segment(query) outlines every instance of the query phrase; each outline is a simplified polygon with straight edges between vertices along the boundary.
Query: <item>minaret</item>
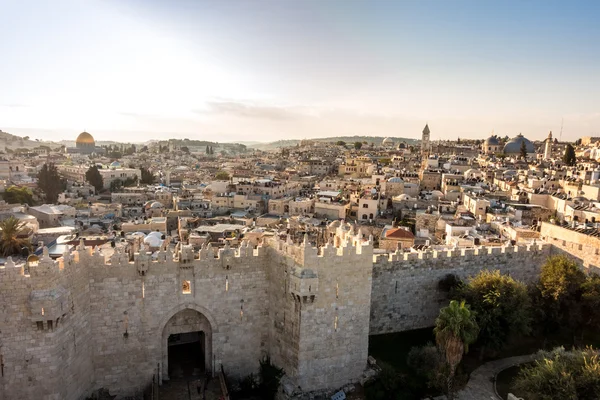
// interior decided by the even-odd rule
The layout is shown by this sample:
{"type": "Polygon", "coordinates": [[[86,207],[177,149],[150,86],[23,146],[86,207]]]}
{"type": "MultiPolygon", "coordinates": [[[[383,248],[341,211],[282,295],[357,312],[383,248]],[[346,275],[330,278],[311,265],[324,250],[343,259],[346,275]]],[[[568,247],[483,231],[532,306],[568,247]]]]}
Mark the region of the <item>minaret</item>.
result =
{"type": "Polygon", "coordinates": [[[548,160],[552,158],[552,146],[553,142],[552,133],[551,130],[545,142],[545,147],[543,160],[548,160]]]}
{"type": "Polygon", "coordinates": [[[422,164],[421,169],[426,171],[428,163],[427,161],[429,157],[430,153],[430,131],[427,123],[426,125],[422,132],[421,154],[422,164]]]}

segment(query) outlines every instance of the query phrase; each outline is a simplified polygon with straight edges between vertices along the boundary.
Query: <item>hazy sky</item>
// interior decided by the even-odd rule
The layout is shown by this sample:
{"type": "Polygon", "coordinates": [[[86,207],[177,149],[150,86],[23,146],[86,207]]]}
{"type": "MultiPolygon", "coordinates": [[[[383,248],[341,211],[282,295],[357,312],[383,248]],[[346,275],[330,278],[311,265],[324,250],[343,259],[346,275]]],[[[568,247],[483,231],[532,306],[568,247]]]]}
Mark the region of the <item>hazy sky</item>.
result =
{"type": "Polygon", "coordinates": [[[47,139],[72,139],[85,128],[99,140],[142,141],[150,139],[174,137],[227,141],[267,141],[279,139],[349,135],[365,135],[417,137],[427,121],[434,140],[459,137],[484,138],[492,132],[512,136],[520,132],[532,139],[544,138],[551,129],[557,137],[564,117],[563,140],[600,133],[600,1],[393,0],[381,1],[337,0],[216,0],[210,1],[194,0],[0,0],[2,27],[0,38],[0,130],[47,139]]]}

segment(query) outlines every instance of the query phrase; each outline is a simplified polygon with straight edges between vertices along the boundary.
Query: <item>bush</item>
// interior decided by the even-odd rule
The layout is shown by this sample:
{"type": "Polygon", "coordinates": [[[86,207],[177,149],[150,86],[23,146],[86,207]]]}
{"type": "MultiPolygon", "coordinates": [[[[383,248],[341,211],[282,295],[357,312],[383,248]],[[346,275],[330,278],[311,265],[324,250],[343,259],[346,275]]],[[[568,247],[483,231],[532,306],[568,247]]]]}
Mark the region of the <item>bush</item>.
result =
{"type": "Polygon", "coordinates": [[[402,384],[400,375],[392,366],[386,363],[379,363],[381,370],[376,380],[365,388],[365,395],[368,400],[377,400],[400,399],[400,395],[399,395],[402,384]]]}
{"type": "Polygon", "coordinates": [[[267,400],[271,400],[275,398],[281,379],[285,373],[282,369],[272,364],[269,356],[267,356],[262,360],[260,362],[260,382],[259,389],[262,399],[267,400]]]}
{"type": "Polygon", "coordinates": [[[598,351],[590,348],[582,350],[565,351],[564,347],[559,347],[550,352],[540,351],[535,362],[529,366],[524,366],[515,380],[515,391],[521,396],[529,400],[552,400],[556,399],[575,400],[594,400],[600,398],[600,361],[598,351]]]}
{"type": "Polygon", "coordinates": [[[494,350],[501,350],[507,342],[510,336],[528,335],[531,331],[532,313],[531,302],[526,285],[507,275],[502,275],[498,270],[494,271],[483,270],[475,276],[470,278],[466,284],[460,286],[452,295],[467,302],[475,313],[475,318],[480,329],[477,344],[482,345],[481,349],[490,348],[494,350]]]}
{"type": "Polygon", "coordinates": [[[446,390],[446,385],[448,374],[448,368],[441,354],[435,345],[430,343],[424,346],[411,348],[407,357],[407,365],[416,376],[410,381],[412,389],[420,398],[431,392],[442,392],[446,390]]]}
{"type": "Polygon", "coordinates": [[[446,293],[451,293],[462,285],[462,281],[457,275],[453,274],[446,274],[438,283],[438,289],[446,293]]]}

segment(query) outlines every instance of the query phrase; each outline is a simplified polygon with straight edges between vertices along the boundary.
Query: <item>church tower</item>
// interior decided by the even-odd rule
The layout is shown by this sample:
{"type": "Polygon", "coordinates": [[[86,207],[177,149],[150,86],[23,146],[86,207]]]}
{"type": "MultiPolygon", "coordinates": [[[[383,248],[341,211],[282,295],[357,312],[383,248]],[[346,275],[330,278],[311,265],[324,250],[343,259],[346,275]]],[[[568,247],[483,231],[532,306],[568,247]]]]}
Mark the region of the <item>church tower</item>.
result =
{"type": "Polygon", "coordinates": [[[544,160],[548,160],[552,158],[552,148],[553,142],[552,133],[551,130],[545,142],[544,157],[544,160]]]}
{"type": "Polygon", "coordinates": [[[421,167],[422,171],[427,169],[429,154],[430,156],[430,131],[427,123],[422,132],[421,153],[421,163],[422,163],[421,167]]]}

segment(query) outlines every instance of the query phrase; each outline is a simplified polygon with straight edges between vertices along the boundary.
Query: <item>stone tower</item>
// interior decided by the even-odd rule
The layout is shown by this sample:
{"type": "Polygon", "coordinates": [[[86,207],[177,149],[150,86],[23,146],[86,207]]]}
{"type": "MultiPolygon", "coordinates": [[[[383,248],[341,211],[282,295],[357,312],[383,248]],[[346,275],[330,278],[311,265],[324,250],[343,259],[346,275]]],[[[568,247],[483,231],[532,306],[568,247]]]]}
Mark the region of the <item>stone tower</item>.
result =
{"type": "Polygon", "coordinates": [[[422,132],[421,153],[422,164],[421,167],[422,171],[427,169],[427,161],[429,157],[430,153],[430,131],[427,123],[422,132]]]}
{"type": "Polygon", "coordinates": [[[550,131],[547,138],[545,142],[544,156],[544,160],[548,160],[552,158],[552,149],[553,141],[552,132],[550,131]]]}

